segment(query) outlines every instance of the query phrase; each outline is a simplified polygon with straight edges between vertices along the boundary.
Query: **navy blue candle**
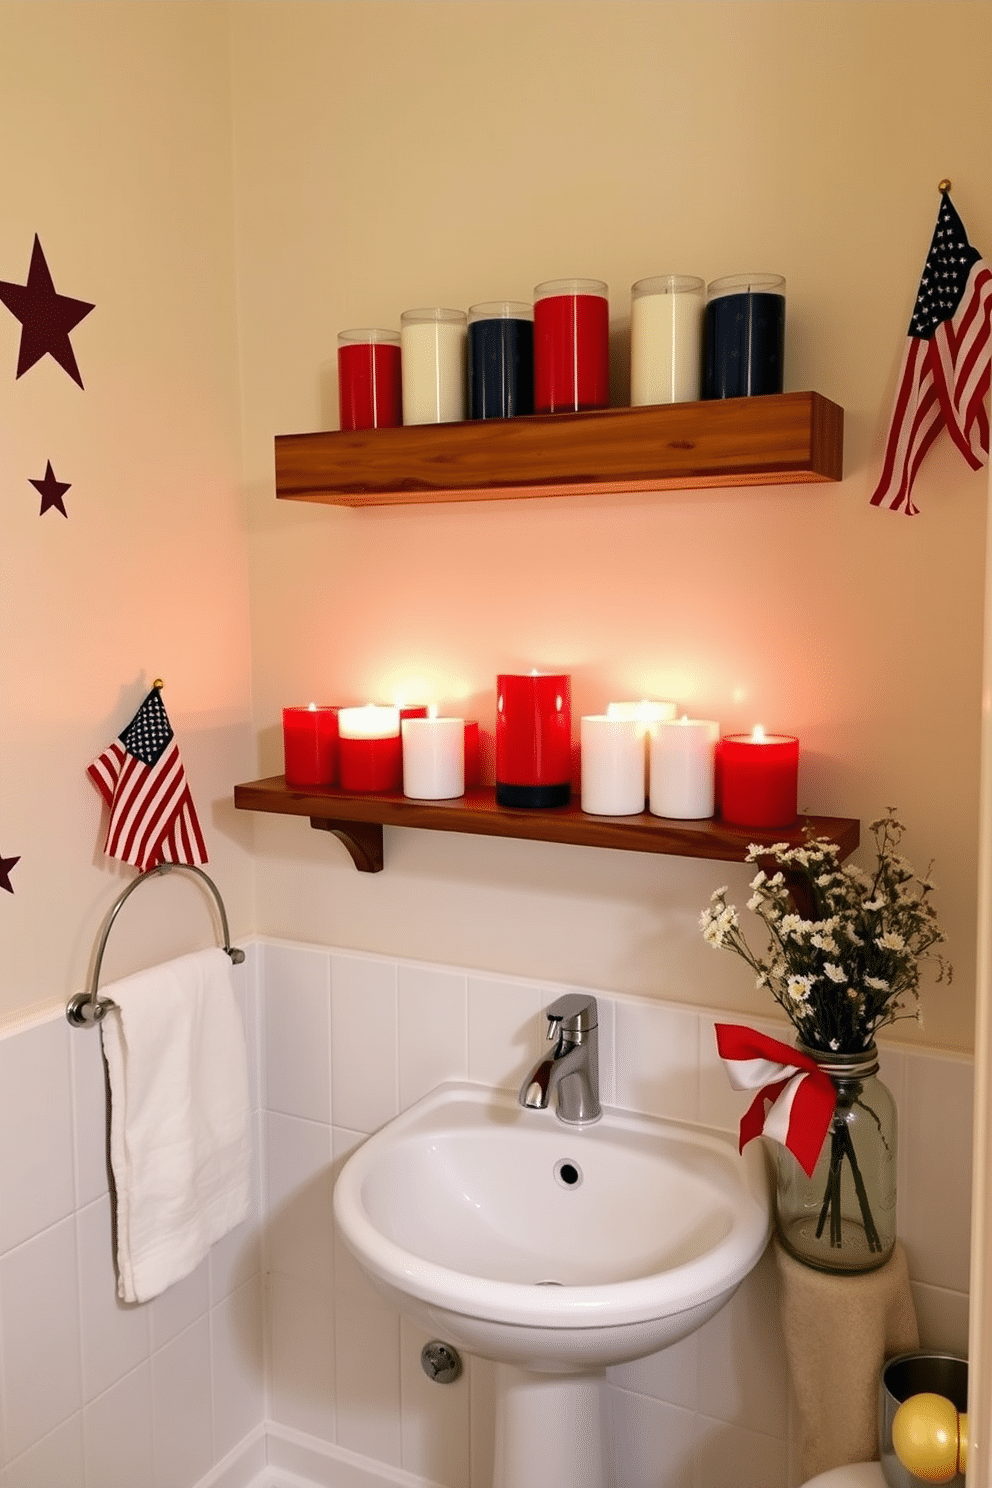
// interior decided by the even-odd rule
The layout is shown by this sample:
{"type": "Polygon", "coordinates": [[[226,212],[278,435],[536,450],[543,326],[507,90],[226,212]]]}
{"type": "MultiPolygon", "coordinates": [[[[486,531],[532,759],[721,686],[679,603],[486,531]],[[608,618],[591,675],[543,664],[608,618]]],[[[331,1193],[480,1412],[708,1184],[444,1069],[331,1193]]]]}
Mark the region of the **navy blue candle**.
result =
{"type": "Polygon", "coordinates": [[[491,302],[470,307],[468,319],[468,409],[470,418],[508,417],[533,413],[533,310],[530,304],[515,302],[491,302]]]}
{"type": "Polygon", "coordinates": [[[781,393],[783,389],[785,318],[785,280],[776,274],[733,275],[710,284],[705,316],[703,397],[710,399],[781,393]]]}

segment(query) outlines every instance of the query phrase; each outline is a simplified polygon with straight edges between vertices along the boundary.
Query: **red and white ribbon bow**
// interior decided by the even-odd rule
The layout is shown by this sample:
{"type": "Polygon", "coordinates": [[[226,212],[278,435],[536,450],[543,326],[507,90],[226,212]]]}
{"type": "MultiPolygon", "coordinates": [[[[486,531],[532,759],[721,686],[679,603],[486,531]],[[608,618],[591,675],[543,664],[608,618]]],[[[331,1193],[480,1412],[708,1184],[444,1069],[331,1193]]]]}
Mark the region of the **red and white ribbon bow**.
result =
{"type": "Polygon", "coordinates": [[[752,1139],[763,1134],[778,1141],[792,1152],[808,1176],[812,1175],[833,1116],[837,1097],[834,1083],[813,1059],[784,1043],[741,1025],[715,1024],[717,1047],[733,1087],[740,1090],[758,1089],[758,1094],[740,1121],[740,1151],[752,1139]]]}

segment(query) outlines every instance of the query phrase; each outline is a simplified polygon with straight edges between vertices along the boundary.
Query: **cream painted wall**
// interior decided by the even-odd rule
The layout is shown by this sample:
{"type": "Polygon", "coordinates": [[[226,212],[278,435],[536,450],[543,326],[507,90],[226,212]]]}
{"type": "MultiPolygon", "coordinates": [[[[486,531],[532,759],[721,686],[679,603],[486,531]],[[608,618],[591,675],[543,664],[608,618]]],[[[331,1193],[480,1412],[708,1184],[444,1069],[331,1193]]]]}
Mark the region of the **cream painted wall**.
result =
{"type": "MultiPolygon", "coordinates": [[[[19,857],[0,907],[0,1017],[7,1019],[62,1002],[86,981],[96,935],[108,907],[133,872],[103,857],[102,804],[84,769],[126,724],[157,674],[167,682],[164,695],[206,834],[212,871],[225,896],[236,934],[251,920],[249,829],[231,807],[231,781],[250,766],[246,537],[238,475],[239,423],[234,282],[228,14],[224,5],[8,3],[0,3],[0,132],[3,142],[0,280],[25,283],[35,233],[39,235],[57,292],[96,304],[71,337],[85,389],[80,389],[49,356],[16,379],[20,324],[0,305],[0,857],[19,857]],[[30,478],[43,477],[48,459],[69,488],[65,516],[41,508],[30,478]]],[[[107,950],[107,977],[212,941],[209,903],[191,879],[151,884],[127,904],[107,950]]]]}
{"type": "MultiPolygon", "coordinates": [[[[802,737],[801,800],[811,811],[872,818],[893,802],[909,825],[905,852],[921,869],[933,857],[956,983],[926,993],[924,1042],[964,1050],[972,1045],[985,478],[971,473],[942,441],[916,487],[923,514],[913,520],[869,509],[905,333],[945,174],[975,244],[992,244],[992,181],[986,112],[988,3],[608,3],[537,4],[511,0],[280,4],[233,6],[239,284],[250,532],[256,775],[281,771],[280,707],[288,702],[380,700],[404,686],[492,726],[496,672],[542,664],[571,671],[575,718],[618,695],[672,695],[729,731],[761,722],[802,737]],[[538,280],[577,273],[610,282],[616,403],[625,402],[629,284],[669,270],[713,277],[744,268],[775,269],[788,277],[787,388],[815,388],[846,408],[846,477],[842,485],[352,511],[273,501],[272,435],[336,426],[335,332],[348,325],[395,325],[406,306],[527,297],[538,280]]],[[[746,898],[745,870],[674,859],[386,830],[386,872],[359,876],[338,844],[299,820],[255,819],[260,931],[750,1011],[767,1011],[737,962],[706,949],[695,928],[699,909],[720,882],[746,898]]]]}

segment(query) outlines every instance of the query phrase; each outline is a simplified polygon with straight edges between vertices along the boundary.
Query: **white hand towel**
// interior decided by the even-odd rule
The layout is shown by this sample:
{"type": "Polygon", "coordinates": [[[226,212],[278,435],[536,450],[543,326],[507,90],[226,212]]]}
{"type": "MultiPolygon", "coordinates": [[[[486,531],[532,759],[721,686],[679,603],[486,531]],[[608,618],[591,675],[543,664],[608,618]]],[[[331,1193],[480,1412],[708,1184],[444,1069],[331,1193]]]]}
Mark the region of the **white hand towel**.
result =
{"type": "Polygon", "coordinates": [[[116,1194],[118,1293],[126,1301],[144,1302],[194,1270],[213,1244],[246,1216],[249,1184],[248,1097],[244,1032],[234,995],[230,959],[220,948],[176,959],[108,985],[99,993],[116,1003],[101,1023],[110,1087],[110,1148],[116,1194]]]}

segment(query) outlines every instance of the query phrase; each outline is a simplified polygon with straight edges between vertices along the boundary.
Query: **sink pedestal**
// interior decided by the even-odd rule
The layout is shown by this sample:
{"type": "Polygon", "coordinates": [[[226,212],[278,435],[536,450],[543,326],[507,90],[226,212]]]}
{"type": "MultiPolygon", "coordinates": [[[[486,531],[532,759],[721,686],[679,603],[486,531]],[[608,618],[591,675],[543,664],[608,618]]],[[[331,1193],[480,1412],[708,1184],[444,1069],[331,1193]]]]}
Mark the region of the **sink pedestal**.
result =
{"type": "Polygon", "coordinates": [[[531,1372],[505,1363],[496,1365],[496,1416],[493,1488],[602,1488],[608,1479],[604,1461],[601,1398],[602,1372],[561,1375],[531,1372]]]}

